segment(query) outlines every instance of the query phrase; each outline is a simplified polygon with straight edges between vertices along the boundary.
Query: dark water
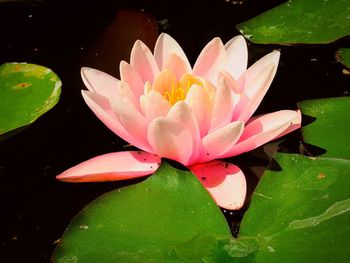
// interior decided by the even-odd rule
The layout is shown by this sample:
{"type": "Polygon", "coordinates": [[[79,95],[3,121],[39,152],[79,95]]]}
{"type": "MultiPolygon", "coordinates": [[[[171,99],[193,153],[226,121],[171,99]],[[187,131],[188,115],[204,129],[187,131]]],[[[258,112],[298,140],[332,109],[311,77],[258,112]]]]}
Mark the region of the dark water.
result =
{"type": "MultiPolygon", "coordinates": [[[[153,46],[157,31],[170,33],[181,44],[193,63],[203,47],[212,38],[219,35],[225,42],[239,33],[235,28],[236,24],[246,20],[282,2],[277,0],[265,1],[258,0],[234,1],[217,0],[209,1],[187,1],[185,6],[179,1],[100,1],[93,3],[81,1],[34,1],[0,3],[0,62],[26,62],[44,65],[55,71],[61,78],[63,83],[61,100],[57,106],[29,127],[5,140],[0,142],[0,262],[48,262],[54,248],[54,242],[59,238],[72,217],[93,199],[105,192],[128,183],[70,184],[62,183],[55,180],[55,175],[75,164],[99,154],[120,150],[126,144],[104,126],[90,111],[81,99],[80,90],[84,88],[79,73],[81,66],[96,67],[118,77],[117,68],[121,59],[128,60],[131,47],[136,38],[140,38],[153,46]]],[[[298,101],[306,99],[347,95],[350,88],[350,77],[342,73],[343,67],[335,61],[334,54],[338,46],[350,43],[345,39],[328,46],[289,47],[249,45],[249,58],[251,63],[275,48],[281,49],[282,55],[277,75],[258,112],[267,112],[287,108],[294,109],[298,101]]],[[[241,212],[235,212],[232,216],[228,210],[227,216],[232,222],[241,216],[241,212]]],[[[240,157],[235,160],[244,170],[248,159],[240,157]]]]}

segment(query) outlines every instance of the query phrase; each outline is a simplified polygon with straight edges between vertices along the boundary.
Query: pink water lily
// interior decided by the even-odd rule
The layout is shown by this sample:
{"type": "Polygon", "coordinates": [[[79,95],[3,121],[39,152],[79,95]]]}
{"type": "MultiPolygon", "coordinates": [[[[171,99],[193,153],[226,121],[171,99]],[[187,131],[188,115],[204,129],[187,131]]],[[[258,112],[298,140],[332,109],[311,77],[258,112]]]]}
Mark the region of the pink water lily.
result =
{"type": "Polygon", "coordinates": [[[163,33],[158,37],[153,54],[146,45],[139,40],[135,42],[131,52],[130,64],[124,61],[120,62],[120,80],[96,69],[82,68],[81,74],[88,91],[83,90],[82,94],[87,104],[100,120],[110,129],[119,136],[142,151],[130,151],[110,153],[93,158],[69,169],[56,177],[60,180],[70,182],[84,182],[118,180],[133,178],[149,175],[156,171],[160,164],[162,157],[175,160],[188,167],[200,180],[219,206],[229,209],[239,209],[243,205],[246,192],[246,181],[243,173],[237,166],[218,159],[234,156],[251,150],[267,142],[299,128],[301,121],[300,111],[283,110],[251,118],[269,88],[277,70],[280,53],[276,51],[269,53],[247,69],[247,47],[243,36],[236,36],[224,45],[219,38],[215,38],[206,45],[192,68],[182,48],[172,37],[163,33]]]}

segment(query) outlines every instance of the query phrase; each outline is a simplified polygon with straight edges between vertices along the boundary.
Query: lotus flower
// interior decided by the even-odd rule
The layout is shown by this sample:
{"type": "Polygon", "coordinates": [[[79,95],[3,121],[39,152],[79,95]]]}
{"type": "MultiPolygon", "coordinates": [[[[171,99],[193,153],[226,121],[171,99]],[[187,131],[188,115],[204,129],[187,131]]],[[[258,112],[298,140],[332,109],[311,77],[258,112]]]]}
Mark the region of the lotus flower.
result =
{"type": "Polygon", "coordinates": [[[110,153],[93,158],[69,169],[56,177],[60,180],[70,182],[84,182],[118,180],[133,178],[149,175],[156,171],[160,164],[162,157],[172,159],[186,166],[195,174],[212,196],[219,206],[229,209],[239,209],[243,205],[246,192],[246,181],[243,173],[237,166],[217,159],[235,156],[253,149],[300,127],[301,115],[299,111],[283,110],[251,118],[271,84],[277,70],[280,53],[276,51],[269,53],[247,69],[247,47],[243,36],[236,36],[224,45],[219,38],[215,38],[206,45],[192,68],[183,50],[173,38],[163,33],[158,37],[153,54],[145,44],[137,39],[131,51],[130,65],[123,60],[120,64],[120,80],[96,69],[82,68],[81,73],[84,83],[88,90],[83,90],[82,94],[87,104],[99,119],[117,135],[141,150],[110,153]]]}

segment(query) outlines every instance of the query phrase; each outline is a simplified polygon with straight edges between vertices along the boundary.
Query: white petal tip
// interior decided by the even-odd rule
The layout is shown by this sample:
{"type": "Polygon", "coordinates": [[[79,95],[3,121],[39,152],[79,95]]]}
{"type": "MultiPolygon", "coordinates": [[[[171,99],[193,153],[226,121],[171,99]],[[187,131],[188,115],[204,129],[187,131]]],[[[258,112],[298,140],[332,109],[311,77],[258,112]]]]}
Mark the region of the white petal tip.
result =
{"type": "Polygon", "coordinates": [[[231,210],[236,210],[240,209],[243,205],[245,200],[247,187],[245,177],[242,171],[236,166],[230,163],[215,160],[211,162],[197,165],[191,167],[191,171],[197,176],[204,186],[212,196],[215,201],[216,201],[217,205],[223,208],[231,210]]]}

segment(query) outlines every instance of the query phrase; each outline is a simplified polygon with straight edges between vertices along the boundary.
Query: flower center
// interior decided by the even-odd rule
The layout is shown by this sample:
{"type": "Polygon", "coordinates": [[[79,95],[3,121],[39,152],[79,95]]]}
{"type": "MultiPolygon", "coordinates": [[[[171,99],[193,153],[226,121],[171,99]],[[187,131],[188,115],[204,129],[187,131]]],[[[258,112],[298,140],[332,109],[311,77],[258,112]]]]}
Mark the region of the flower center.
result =
{"type": "Polygon", "coordinates": [[[187,94],[191,87],[195,84],[200,86],[203,87],[203,85],[201,81],[193,75],[187,73],[183,75],[179,81],[175,80],[176,81],[171,81],[171,83],[166,83],[167,87],[163,90],[163,98],[167,100],[172,105],[181,100],[185,100],[187,94]]]}
{"type": "Polygon", "coordinates": [[[189,88],[185,89],[177,84],[176,87],[174,83],[172,83],[171,91],[165,91],[163,94],[163,98],[169,101],[170,104],[173,105],[178,101],[180,100],[184,100],[186,96],[187,91],[189,88]]]}

